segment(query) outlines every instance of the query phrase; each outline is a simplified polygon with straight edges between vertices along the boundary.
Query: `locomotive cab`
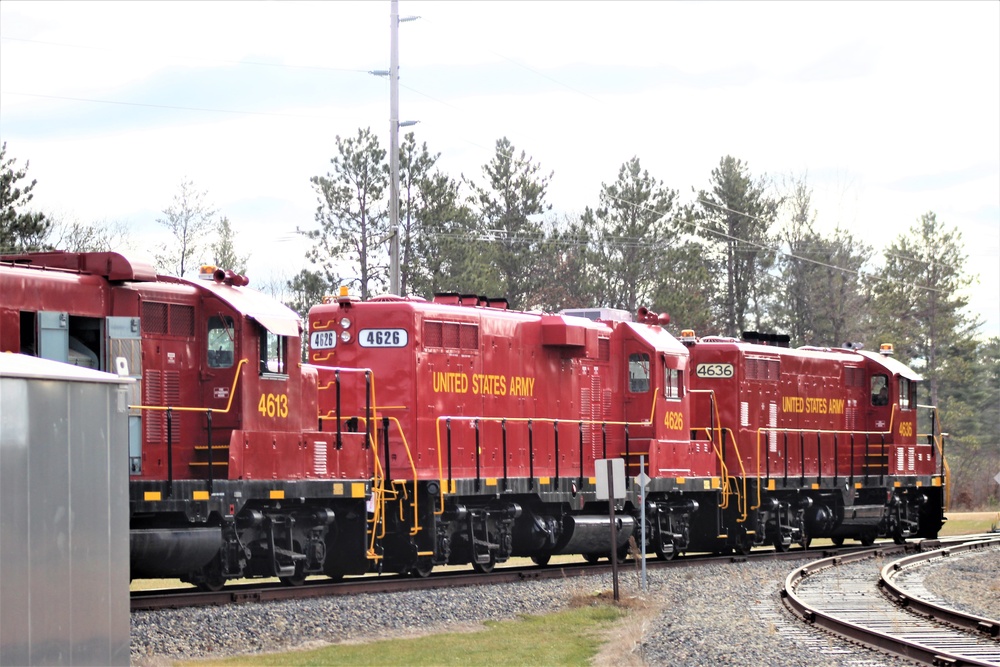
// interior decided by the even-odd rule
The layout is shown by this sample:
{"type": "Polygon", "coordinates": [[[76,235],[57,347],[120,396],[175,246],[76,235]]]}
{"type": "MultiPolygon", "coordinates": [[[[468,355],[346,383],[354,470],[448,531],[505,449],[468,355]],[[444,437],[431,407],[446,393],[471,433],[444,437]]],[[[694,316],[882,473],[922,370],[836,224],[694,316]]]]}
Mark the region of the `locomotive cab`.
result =
{"type": "Polygon", "coordinates": [[[277,576],[292,584],[311,574],[338,575],[365,571],[365,504],[369,488],[369,459],[362,447],[335,448],[332,440],[318,429],[316,368],[300,364],[299,316],[281,304],[246,287],[247,279],[226,271],[210,270],[206,280],[192,281],[155,274],[152,268],[114,253],[68,253],[59,251],[0,257],[0,349],[84,365],[134,378],[128,399],[131,577],[178,577],[207,588],[219,588],[227,579],[243,576],[277,576]]]}

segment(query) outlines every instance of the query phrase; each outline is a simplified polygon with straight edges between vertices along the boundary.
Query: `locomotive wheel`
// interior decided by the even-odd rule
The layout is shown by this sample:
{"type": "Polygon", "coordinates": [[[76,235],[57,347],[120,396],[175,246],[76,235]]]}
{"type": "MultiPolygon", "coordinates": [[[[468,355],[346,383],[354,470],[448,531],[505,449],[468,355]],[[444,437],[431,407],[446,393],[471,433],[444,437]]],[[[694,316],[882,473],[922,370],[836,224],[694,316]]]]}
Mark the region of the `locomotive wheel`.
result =
{"type": "Polygon", "coordinates": [[[894,530],[892,536],[893,542],[898,545],[906,544],[906,539],[899,530],[894,530]]]}
{"type": "Polygon", "coordinates": [[[845,540],[843,536],[837,536],[839,537],[834,537],[830,538],[833,545],[839,547],[843,546],[845,540]]]}
{"type": "Polygon", "coordinates": [[[785,544],[780,534],[771,540],[776,552],[783,553],[789,551],[790,544],[785,544]]]}
{"type": "Polygon", "coordinates": [[[473,561],[472,565],[475,572],[482,574],[488,574],[492,572],[496,563],[495,557],[492,553],[488,562],[486,563],[480,563],[473,561]]]}
{"type": "Polygon", "coordinates": [[[536,554],[531,556],[532,562],[541,567],[545,566],[549,563],[551,556],[550,554],[536,554]]]}
{"type": "Polygon", "coordinates": [[[676,559],[678,555],[678,551],[676,547],[672,549],[668,552],[663,550],[660,546],[656,546],[655,551],[656,555],[659,560],[668,561],[676,559]]]}
{"type": "Polygon", "coordinates": [[[300,573],[300,569],[297,565],[295,574],[285,577],[279,577],[279,581],[284,585],[293,587],[300,586],[305,583],[306,576],[304,573],[300,573]]]}
{"type": "Polygon", "coordinates": [[[415,566],[411,568],[410,573],[413,576],[419,578],[426,578],[430,576],[434,567],[432,562],[428,560],[419,560],[415,566]]]}
{"type": "Polygon", "coordinates": [[[211,592],[218,592],[224,587],[226,580],[221,574],[217,576],[207,577],[197,584],[197,588],[202,591],[211,592]]]}
{"type": "Polygon", "coordinates": [[[222,575],[221,562],[217,555],[208,565],[204,566],[200,577],[196,587],[200,590],[208,592],[217,592],[222,589],[226,582],[226,578],[222,575]]]}
{"type": "Polygon", "coordinates": [[[863,546],[870,546],[875,543],[876,535],[876,531],[865,531],[857,538],[863,546]]]}
{"type": "Polygon", "coordinates": [[[582,555],[586,562],[590,564],[596,564],[601,558],[600,554],[594,553],[586,553],[582,555]]]}

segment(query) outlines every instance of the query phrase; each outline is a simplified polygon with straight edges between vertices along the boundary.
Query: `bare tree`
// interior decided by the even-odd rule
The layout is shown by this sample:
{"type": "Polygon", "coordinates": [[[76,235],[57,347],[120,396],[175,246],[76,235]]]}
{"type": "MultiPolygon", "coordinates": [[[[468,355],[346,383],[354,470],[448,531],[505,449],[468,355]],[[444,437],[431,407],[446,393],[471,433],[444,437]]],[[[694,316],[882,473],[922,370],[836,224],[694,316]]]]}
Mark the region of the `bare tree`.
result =
{"type": "Polygon", "coordinates": [[[155,261],[160,269],[182,277],[195,258],[201,244],[212,228],[211,220],[217,211],[205,203],[206,192],[197,190],[189,179],[181,183],[171,205],[162,211],[165,217],[158,218],[157,222],[167,228],[173,237],[173,241],[160,245],[160,251],[155,254],[155,261]]]}
{"type": "Polygon", "coordinates": [[[124,220],[109,221],[106,219],[88,224],[78,220],[60,219],[49,215],[52,223],[46,242],[54,248],[71,252],[121,252],[131,250],[133,245],[128,222],[124,220]]]}

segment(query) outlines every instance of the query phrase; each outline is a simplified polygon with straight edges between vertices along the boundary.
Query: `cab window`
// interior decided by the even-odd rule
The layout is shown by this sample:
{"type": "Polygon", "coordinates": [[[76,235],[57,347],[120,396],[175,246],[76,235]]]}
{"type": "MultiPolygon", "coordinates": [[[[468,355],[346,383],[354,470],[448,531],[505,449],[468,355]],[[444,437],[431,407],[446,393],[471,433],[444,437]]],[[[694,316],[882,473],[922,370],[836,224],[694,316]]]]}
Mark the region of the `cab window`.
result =
{"type": "Polygon", "coordinates": [[[888,405],[888,377],[885,375],[873,375],[871,378],[871,404],[874,406],[884,406],[888,405]]]}
{"type": "Polygon", "coordinates": [[[648,354],[644,353],[632,353],[629,358],[629,391],[636,393],[643,393],[649,391],[650,368],[650,358],[648,354]]]}
{"type": "Polygon", "coordinates": [[[682,393],[682,375],[681,370],[666,368],[664,372],[664,397],[667,399],[680,400],[682,393]]]}
{"type": "Polygon", "coordinates": [[[915,386],[908,378],[899,378],[899,406],[901,409],[908,410],[913,409],[915,402],[914,398],[911,394],[912,390],[915,386]]]}
{"type": "Polygon", "coordinates": [[[227,316],[211,316],[208,320],[207,345],[207,365],[212,368],[231,368],[234,362],[235,336],[232,318],[227,316]]]}
{"type": "Polygon", "coordinates": [[[287,337],[276,334],[262,327],[260,333],[260,375],[287,376],[287,337]]]}

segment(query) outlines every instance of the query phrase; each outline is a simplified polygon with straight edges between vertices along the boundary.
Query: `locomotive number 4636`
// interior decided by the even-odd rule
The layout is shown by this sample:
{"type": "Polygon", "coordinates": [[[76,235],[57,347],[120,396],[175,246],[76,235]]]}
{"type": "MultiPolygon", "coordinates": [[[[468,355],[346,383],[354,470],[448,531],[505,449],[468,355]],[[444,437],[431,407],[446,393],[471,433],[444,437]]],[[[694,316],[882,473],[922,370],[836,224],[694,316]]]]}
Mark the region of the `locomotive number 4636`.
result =
{"type": "Polygon", "coordinates": [[[732,378],[734,374],[734,369],[732,364],[727,364],[717,363],[713,364],[707,363],[703,363],[696,366],[696,375],[700,378],[732,378]]]}

